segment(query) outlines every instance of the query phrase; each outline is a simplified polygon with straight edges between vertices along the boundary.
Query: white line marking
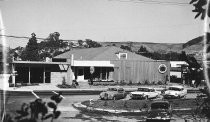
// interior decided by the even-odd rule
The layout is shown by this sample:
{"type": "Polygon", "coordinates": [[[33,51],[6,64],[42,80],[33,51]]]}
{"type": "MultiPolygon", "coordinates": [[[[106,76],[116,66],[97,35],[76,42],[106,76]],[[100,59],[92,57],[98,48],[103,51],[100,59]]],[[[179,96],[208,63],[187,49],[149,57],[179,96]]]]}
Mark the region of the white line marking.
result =
{"type": "MultiPolygon", "coordinates": [[[[51,91],[54,93],[58,95],[58,93],[54,91],[51,91]]],[[[61,95],[60,95],[64,100],[65,97],[61,95]]]]}
{"type": "Polygon", "coordinates": [[[11,104],[17,101],[10,101],[12,102],[8,102],[7,104],[11,104]]]}
{"type": "Polygon", "coordinates": [[[38,100],[40,97],[32,91],[31,92],[38,100]]]}

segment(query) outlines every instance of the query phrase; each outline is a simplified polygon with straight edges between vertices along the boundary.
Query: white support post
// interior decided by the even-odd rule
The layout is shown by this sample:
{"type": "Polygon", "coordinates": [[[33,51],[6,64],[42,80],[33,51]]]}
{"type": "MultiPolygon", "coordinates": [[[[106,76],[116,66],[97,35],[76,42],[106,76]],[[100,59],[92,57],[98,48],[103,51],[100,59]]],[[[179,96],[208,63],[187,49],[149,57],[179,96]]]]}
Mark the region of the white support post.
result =
{"type": "Polygon", "coordinates": [[[43,83],[45,83],[45,66],[44,66],[43,79],[43,83]]]}
{"type": "MultiPolygon", "coordinates": [[[[12,78],[12,83],[15,84],[15,75],[13,73],[12,78]]],[[[15,71],[15,64],[12,64],[12,73],[16,72],[15,71]]]]}
{"type": "Polygon", "coordinates": [[[72,85],[72,73],[73,73],[71,69],[71,65],[68,65],[67,72],[67,83],[68,85],[72,85]]]}
{"type": "Polygon", "coordinates": [[[105,67],[105,72],[106,76],[105,77],[107,82],[108,80],[107,75],[108,77],[107,73],[108,75],[107,68],[108,67],[105,67]]]}
{"type": "Polygon", "coordinates": [[[102,77],[102,67],[100,67],[100,79],[103,80],[102,77]]]}
{"type": "Polygon", "coordinates": [[[30,71],[31,69],[29,65],[29,85],[31,82],[30,78],[31,80],[30,75],[31,74],[30,71]]]}

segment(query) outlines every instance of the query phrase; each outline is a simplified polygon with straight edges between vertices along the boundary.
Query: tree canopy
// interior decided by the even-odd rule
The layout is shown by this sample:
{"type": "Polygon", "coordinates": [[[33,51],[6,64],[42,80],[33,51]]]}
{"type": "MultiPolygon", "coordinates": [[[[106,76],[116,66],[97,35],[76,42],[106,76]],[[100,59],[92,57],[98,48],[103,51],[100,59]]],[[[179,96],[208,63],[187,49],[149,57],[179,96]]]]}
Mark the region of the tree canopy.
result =
{"type": "Polygon", "coordinates": [[[39,52],[38,45],[35,33],[30,34],[33,36],[29,39],[29,41],[26,46],[25,50],[22,52],[21,58],[22,60],[35,61],[39,61],[40,60],[39,55],[39,54],[38,50],[39,52]]]}

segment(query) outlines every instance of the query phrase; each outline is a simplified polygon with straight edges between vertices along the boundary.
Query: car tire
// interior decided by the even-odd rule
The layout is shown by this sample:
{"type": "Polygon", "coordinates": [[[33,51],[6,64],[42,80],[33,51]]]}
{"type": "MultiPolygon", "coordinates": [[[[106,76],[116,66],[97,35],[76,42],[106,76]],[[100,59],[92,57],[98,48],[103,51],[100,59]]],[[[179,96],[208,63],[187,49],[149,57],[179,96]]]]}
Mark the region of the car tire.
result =
{"type": "Polygon", "coordinates": [[[108,100],[108,94],[106,94],[108,93],[104,94],[104,100],[108,100]]]}

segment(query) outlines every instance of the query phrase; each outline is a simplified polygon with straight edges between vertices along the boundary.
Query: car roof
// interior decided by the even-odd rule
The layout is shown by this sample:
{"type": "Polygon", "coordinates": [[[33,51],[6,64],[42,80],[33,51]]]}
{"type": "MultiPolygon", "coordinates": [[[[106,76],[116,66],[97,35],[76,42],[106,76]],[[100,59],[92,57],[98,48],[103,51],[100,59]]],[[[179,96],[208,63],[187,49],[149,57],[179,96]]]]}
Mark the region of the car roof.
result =
{"type": "Polygon", "coordinates": [[[140,87],[137,89],[141,88],[150,89],[155,89],[152,87],[140,87]]]}
{"type": "Polygon", "coordinates": [[[172,85],[174,86],[169,86],[170,89],[170,87],[181,88],[185,88],[183,86],[177,85],[172,85]]]}

